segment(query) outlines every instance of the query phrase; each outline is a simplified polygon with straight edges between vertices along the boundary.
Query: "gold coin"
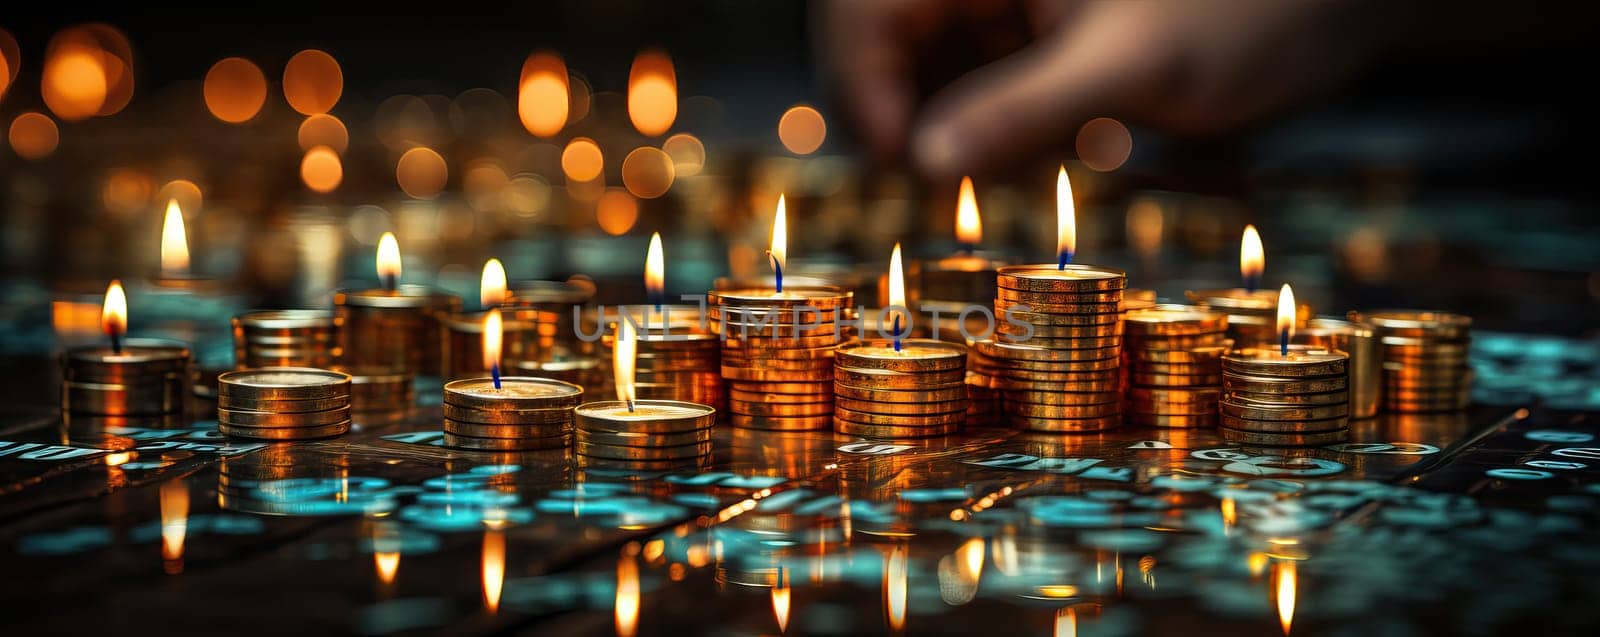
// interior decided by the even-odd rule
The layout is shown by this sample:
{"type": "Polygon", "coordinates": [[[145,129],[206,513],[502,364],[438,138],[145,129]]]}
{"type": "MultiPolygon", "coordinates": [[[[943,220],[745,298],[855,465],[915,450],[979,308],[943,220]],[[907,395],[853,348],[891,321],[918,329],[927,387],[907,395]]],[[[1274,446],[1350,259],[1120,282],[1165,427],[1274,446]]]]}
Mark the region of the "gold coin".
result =
{"type": "Polygon", "coordinates": [[[1216,415],[1218,411],[1218,402],[1162,403],[1154,403],[1130,401],[1126,404],[1126,413],[1136,413],[1150,415],[1216,415]]]}
{"type": "Polygon", "coordinates": [[[1348,383],[1347,378],[1343,376],[1290,380],[1274,377],[1250,376],[1228,373],[1224,373],[1222,377],[1223,387],[1228,390],[1270,394],[1311,394],[1345,390],[1348,383]]]}
{"type": "Polygon", "coordinates": [[[1011,401],[1003,404],[1003,409],[1006,413],[1021,416],[1058,419],[1077,418],[1095,418],[1111,416],[1121,413],[1121,405],[1115,402],[1111,403],[1076,405],[1049,405],[1011,401]]]}
{"type": "Polygon", "coordinates": [[[1135,372],[1131,376],[1131,382],[1136,385],[1145,386],[1178,387],[1193,387],[1216,386],[1221,383],[1221,374],[1185,375],[1163,374],[1135,372]]]}
{"type": "Polygon", "coordinates": [[[1009,342],[1020,340],[1016,337],[1039,338],[1099,338],[1120,336],[1124,333],[1123,324],[1118,322],[1095,325],[1045,325],[1019,324],[1001,321],[995,325],[995,332],[1006,337],[994,339],[1009,342]]]}
{"type": "Polygon", "coordinates": [[[278,413],[295,413],[318,412],[351,406],[351,397],[340,397],[304,400],[292,400],[250,399],[227,396],[218,396],[218,404],[219,408],[278,413]]]}
{"type": "Polygon", "coordinates": [[[573,423],[569,422],[545,424],[487,424],[457,421],[446,417],[443,421],[443,430],[448,433],[476,438],[545,438],[555,436],[566,436],[574,431],[573,423]]]}
{"type": "Polygon", "coordinates": [[[727,308],[754,309],[769,308],[789,308],[809,306],[820,310],[837,309],[850,306],[853,296],[851,292],[829,286],[798,286],[790,285],[780,292],[771,289],[751,288],[737,288],[711,291],[707,295],[707,304],[727,308]]]}
{"type": "Polygon", "coordinates": [[[757,369],[724,365],[721,369],[723,379],[735,381],[791,383],[818,382],[824,382],[833,376],[828,368],[813,370],[779,370],[757,369]]]}
{"type": "Polygon", "coordinates": [[[1255,420],[1299,421],[1328,419],[1349,415],[1348,403],[1316,406],[1287,406],[1265,407],[1258,404],[1220,401],[1221,413],[1232,417],[1255,420]]]}
{"type": "Polygon", "coordinates": [[[1128,391],[1129,399],[1137,402],[1155,404],[1191,404],[1195,403],[1214,404],[1219,401],[1222,393],[1220,389],[1215,388],[1193,389],[1163,389],[1131,387],[1128,391]]]}
{"type": "Polygon", "coordinates": [[[904,438],[918,438],[949,435],[957,433],[961,430],[961,424],[918,426],[877,425],[868,424],[841,419],[833,419],[833,430],[844,435],[871,438],[897,439],[904,438]]]}
{"type": "Polygon", "coordinates": [[[1167,363],[1135,362],[1133,369],[1136,373],[1191,376],[1196,375],[1220,375],[1222,370],[1220,359],[1205,363],[1167,363]]]}
{"type": "Polygon", "coordinates": [[[968,351],[962,345],[928,339],[905,339],[896,346],[895,342],[878,340],[849,343],[839,346],[834,356],[839,366],[857,369],[876,369],[916,373],[961,369],[965,366],[968,351]]]}
{"type": "Polygon", "coordinates": [[[728,409],[731,413],[755,416],[817,416],[831,414],[834,409],[834,402],[830,400],[826,402],[810,403],[781,403],[747,402],[730,400],[728,409]]]}
{"type": "Polygon", "coordinates": [[[938,426],[959,424],[965,421],[965,410],[940,414],[902,415],[890,415],[861,412],[843,408],[837,408],[833,414],[836,419],[872,425],[907,426],[938,426]]]}
{"type": "Polygon", "coordinates": [[[340,372],[311,368],[263,368],[226,372],[218,376],[219,396],[250,399],[305,400],[346,396],[350,394],[351,376],[340,372]]]}
{"type": "Polygon", "coordinates": [[[1127,276],[1124,271],[1092,265],[1067,264],[1059,267],[1053,264],[1003,266],[997,270],[997,287],[1026,291],[1055,292],[1085,292],[1125,289],[1127,276]]]}
{"type": "Polygon", "coordinates": [[[1249,419],[1223,413],[1221,418],[1222,426],[1236,430],[1266,433],[1305,433],[1348,429],[1349,418],[1342,416],[1319,419],[1289,420],[1279,419],[1249,419]]]}
{"type": "Polygon", "coordinates": [[[1345,441],[1349,435],[1348,429],[1321,432],[1286,434],[1279,434],[1241,431],[1223,427],[1219,431],[1224,439],[1238,444],[1268,446],[1306,446],[1332,444],[1345,441]]]}
{"type": "Polygon", "coordinates": [[[733,426],[754,429],[782,431],[802,431],[827,429],[833,420],[832,414],[824,416],[782,417],[753,416],[741,414],[730,414],[729,423],[733,426]]]}
{"type": "Polygon", "coordinates": [[[1078,338],[1054,338],[1035,336],[1026,338],[1021,335],[1013,335],[1001,334],[996,337],[1001,343],[1022,344],[1056,350],[1094,350],[1100,353],[1109,348],[1119,348],[1122,344],[1122,337],[1118,336],[1078,338]]]}
{"type": "Polygon", "coordinates": [[[791,335],[785,336],[740,338],[732,333],[721,342],[721,350],[762,352],[770,350],[795,349],[810,349],[836,346],[842,342],[841,336],[831,333],[816,335],[791,335]]]}
{"type": "Polygon", "coordinates": [[[1077,361],[1047,361],[1013,360],[1006,361],[1001,368],[1003,374],[1008,374],[1015,370],[1022,370],[1049,373],[1074,373],[1111,372],[1116,373],[1122,362],[1120,357],[1115,356],[1099,360],[1077,361]]]}
{"type": "Polygon", "coordinates": [[[1345,404],[1349,402],[1349,393],[1344,390],[1320,393],[1302,394],[1282,394],[1260,393],[1245,391],[1225,390],[1223,394],[1223,400],[1237,403],[1270,407],[1275,406],[1292,406],[1345,404]]]}
{"type": "Polygon", "coordinates": [[[1128,414],[1127,419],[1130,424],[1155,427],[1172,428],[1208,428],[1218,426],[1218,417],[1216,413],[1200,414],[1154,414],[1133,412],[1128,414]]]}
{"type": "Polygon", "coordinates": [[[1022,311],[1011,308],[998,310],[995,313],[997,325],[1015,325],[1019,322],[1036,327],[1068,328],[1075,327],[1097,327],[1115,325],[1121,327],[1121,313],[1085,314],[1052,314],[1029,311],[1022,311]]]}
{"type": "Polygon", "coordinates": [[[445,384],[443,390],[444,402],[464,407],[491,410],[495,409],[508,410],[538,408],[549,408],[575,406],[583,397],[583,388],[575,384],[550,379],[518,376],[501,377],[502,386],[497,389],[490,378],[477,378],[452,381],[445,384]]]}
{"type": "Polygon", "coordinates": [[[787,360],[806,362],[821,360],[831,361],[835,355],[835,345],[829,345],[824,347],[808,348],[779,348],[756,350],[745,350],[730,348],[724,350],[721,355],[721,359],[725,362],[729,360],[750,361],[787,360]]]}
{"type": "Polygon", "coordinates": [[[756,392],[741,390],[730,390],[728,394],[729,401],[756,402],[763,402],[775,404],[800,404],[825,402],[833,398],[833,393],[799,394],[784,394],[756,392]]]}
{"type": "MultiPolygon", "coordinates": [[[[889,415],[917,415],[936,414],[967,411],[969,405],[966,399],[937,402],[877,400],[865,400],[850,398],[837,398],[834,404],[839,408],[859,412],[889,415]]],[[[894,398],[893,394],[882,397],[886,399],[894,398]]]]}
{"type": "Polygon", "coordinates": [[[599,445],[629,447],[672,447],[712,442],[713,429],[708,428],[682,432],[663,434],[654,434],[638,432],[594,432],[583,429],[575,430],[575,442],[599,445]]]}
{"type": "Polygon", "coordinates": [[[1118,415],[1093,418],[1047,418],[1008,413],[1007,422],[1015,427],[1035,432],[1076,433],[1105,431],[1120,427],[1123,421],[1122,416],[1118,415]]]}
{"type": "Polygon", "coordinates": [[[1123,290],[1116,290],[1085,292],[1040,292],[1017,290],[1002,287],[997,289],[997,299],[1017,303],[1030,303],[1034,302],[1056,304],[1067,303],[1072,304],[1095,303],[1119,303],[1123,298],[1123,290]]]}
{"type": "Polygon", "coordinates": [[[729,356],[725,356],[720,363],[724,369],[729,367],[767,371],[787,371],[806,372],[832,369],[835,363],[830,359],[789,360],[773,358],[749,359],[729,356]]]}
{"type": "Polygon", "coordinates": [[[997,389],[1004,390],[1069,392],[1078,393],[1093,393],[1120,392],[1123,386],[1121,380],[1099,381],[1057,380],[1053,381],[1028,380],[1007,376],[999,380],[997,389]]]}
{"type": "Polygon", "coordinates": [[[286,310],[255,310],[239,314],[232,318],[233,328],[246,330],[252,333],[271,332],[313,332],[322,331],[331,332],[336,326],[343,324],[331,310],[284,309],[286,310]]]}
{"type": "Polygon", "coordinates": [[[920,389],[941,385],[959,384],[965,381],[965,371],[960,369],[925,372],[905,372],[877,369],[858,369],[835,367],[833,375],[836,382],[853,386],[867,388],[920,389]]]}
{"type": "Polygon", "coordinates": [[[1227,314],[1210,312],[1196,308],[1178,309],[1154,309],[1128,311],[1124,317],[1127,332],[1147,335],[1178,336],[1210,334],[1225,331],[1227,324],[1227,314]]]}
{"type": "Polygon", "coordinates": [[[569,446],[572,437],[568,435],[551,436],[538,438],[480,438],[445,432],[442,441],[444,446],[462,449],[484,451],[530,451],[552,449],[563,449],[569,446]]]}
{"type": "Polygon", "coordinates": [[[1070,362],[1115,359],[1120,353],[1120,348],[1114,346],[1097,349],[1065,350],[1049,349],[1026,344],[1007,343],[990,340],[979,340],[974,343],[974,347],[987,356],[1006,361],[1061,362],[1070,362]]]}
{"type": "Polygon", "coordinates": [[[576,428],[591,433],[618,433],[658,435],[663,434],[676,434],[712,428],[716,421],[716,415],[692,419],[681,418],[675,419],[618,421],[614,419],[591,418],[578,413],[574,422],[576,428]]]}
{"type": "Polygon", "coordinates": [[[818,394],[831,392],[834,384],[831,378],[827,380],[782,382],[756,382],[733,380],[727,383],[730,391],[736,391],[779,394],[818,394]]]}
{"type": "Polygon", "coordinates": [[[218,421],[234,427],[306,427],[322,425],[328,425],[350,420],[350,409],[347,405],[340,408],[314,412],[284,413],[238,410],[219,408],[217,412],[218,421]]]}
{"type": "Polygon", "coordinates": [[[446,403],[443,406],[443,416],[448,419],[463,422],[486,424],[521,425],[557,424],[571,422],[573,417],[573,407],[518,409],[499,409],[491,410],[470,408],[446,403]]]}
{"type": "Polygon", "coordinates": [[[1075,392],[1040,390],[1020,390],[1008,389],[1004,392],[1006,403],[1030,403],[1034,404],[1076,406],[1112,403],[1120,404],[1121,398],[1120,393],[1114,390],[1108,391],[1075,392]]]}
{"type": "Polygon", "coordinates": [[[1232,351],[1223,357],[1224,370],[1230,373],[1267,377],[1298,377],[1335,376],[1346,374],[1348,369],[1348,355],[1342,352],[1291,344],[1288,356],[1282,355],[1279,348],[1247,348],[1232,351]]]}
{"type": "Polygon", "coordinates": [[[890,389],[858,387],[840,383],[835,385],[834,390],[835,400],[842,399],[877,401],[888,395],[893,395],[897,400],[902,399],[910,401],[937,402],[965,399],[969,390],[966,384],[952,384],[941,387],[933,387],[917,389],[890,389]]]}
{"type": "Polygon", "coordinates": [[[997,298],[994,302],[996,314],[1003,316],[1008,311],[1044,314],[1072,315],[1093,314],[1108,314],[1115,315],[1121,311],[1120,302],[1094,303],[1082,303],[1062,302],[1058,303],[1009,301],[997,298]]]}
{"type": "Polygon", "coordinates": [[[1468,333],[1472,323],[1471,318],[1463,315],[1441,312],[1413,310],[1383,310],[1370,312],[1351,312],[1351,320],[1369,323],[1375,326],[1381,335],[1388,336],[1447,338],[1464,338],[1468,333]]]}
{"type": "Polygon", "coordinates": [[[617,446],[592,443],[579,440],[574,443],[574,451],[580,455],[621,460],[674,460],[707,455],[713,452],[713,445],[710,440],[686,445],[655,447],[617,446]]]}
{"type": "Polygon", "coordinates": [[[301,427],[238,427],[218,422],[218,431],[228,437],[250,438],[265,440],[306,440],[341,435],[349,431],[350,421],[324,425],[301,427]]]}

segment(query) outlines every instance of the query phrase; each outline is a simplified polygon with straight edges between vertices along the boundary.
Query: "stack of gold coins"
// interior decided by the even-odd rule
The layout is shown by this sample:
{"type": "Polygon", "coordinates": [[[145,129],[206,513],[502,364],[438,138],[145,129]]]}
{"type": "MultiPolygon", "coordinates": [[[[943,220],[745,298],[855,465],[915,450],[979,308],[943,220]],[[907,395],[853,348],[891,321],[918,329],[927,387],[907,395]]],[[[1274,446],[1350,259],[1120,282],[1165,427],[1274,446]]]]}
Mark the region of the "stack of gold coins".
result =
{"type": "MultiPolygon", "coordinates": [[[[651,306],[624,306],[620,310],[629,313],[637,336],[635,390],[637,399],[679,401],[707,405],[721,411],[726,410],[727,398],[720,370],[721,346],[716,335],[701,326],[698,308],[688,306],[668,306],[665,317],[651,306]]],[[[602,361],[611,359],[618,326],[614,321],[602,339],[602,361]]],[[[592,391],[590,395],[602,395],[592,391]]]]}
{"type": "Polygon", "coordinates": [[[1285,355],[1280,348],[1247,348],[1229,352],[1222,357],[1223,395],[1221,402],[1221,433],[1226,440],[1243,444],[1270,446],[1296,446],[1329,444],[1344,441],[1349,435],[1348,355],[1342,352],[1293,344],[1285,355]]]}
{"type": "Polygon", "coordinates": [[[833,349],[842,341],[837,322],[849,307],[853,295],[837,288],[787,286],[782,293],[763,289],[736,289],[712,291],[708,296],[708,316],[713,332],[722,338],[721,375],[728,383],[729,421],[733,426],[773,430],[814,430],[831,428],[834,414],[833,349]]]}
{"type": "Polygon", "coordinates": [[[588,303],[593,297],[596,290],[592,282],[580,279],[565,281],[529,281],[519,283],[509,291],[510,296],[503,308],[506,321],[528,326],[529,332],[518,332],[519,351],[514,355],[505,355],[506,362],[521,360],[536,361],[568,360],[597,353],[596,343],[579,338],[575,323],[574,308],[588,303]]]}
{"type": "Polygon", "coordinates": [[[351,376],[341,372],[309,368],[278,367],[232,371],[219,375],[218,413],[218,430],[226,436],[272,440],[299,440],[331,437],[349,432],[351,423],[351,376]]]}
{"type": "Polygon", "coordinates": [[[983,354],[969,344],[965,378],[968,400],[968,411],[967,426],[972,427],[990,427],[1002,424],[1001,398],[1000,383],[1003,369],[998,362],[983,354]]]}
{"type": "Polygon", "coordinates": [[[462,304],[460,297],[435,291],[421,286],[403,285],[395,290],[338,291],[334,295],[335,312],[340,322],[338,332],[343,364],[364,368],[383,368],[391,371],[423,375],[438,375],[441,370],[441,327],[437,318],[441,312],[460,312],[462,304]]]}
{"type": "Polygon", "coordinates": [[[1349,357],[1350,418],[1355,419],[1373,418],[1381,406],[1383,361],[1376,330],[1369,324],[1330,318],[1317,317],[1309,321],[1306,326],[1295,331],[1293,342],[1345,352],[1349,357]]]}
{"type": "Polygon", "coordinates": [[[978,341],[974,348],[1002,366],[1003,408],[1011,425],[1023,429],[1051,432],[1078,432],[1110,429],[1121,425],[1121,382],[1119,377],[1121,342],[1120,303],[1127,276],[1121,270],[1085,265],[1026,265],[1000,268],[995,310],[999,318],[996,339],[978,341]]]}
{"type": "Polygon", "coordinates": [[[1185,306],[1156,306],[1150,309],[1132,311],[1125,314],[1124,357],[1129,381],[1127,409],[1129,423],[1162,427],[1215,427],[1218,421],[1218,404],[1221,394],[1222,355],[1227,351],[1225,335],[1227,315],[1185,306]]]}
{"type": "Polygon", "coordinates": [[[509,363],[511,369],[516,375],[557,380],[582,387],[586,395],[595,396],[615,395],[614,379],[606,359],[593,355],[567,355],[548,360],[514,361],[509,363]]]}
{"type": "Polygon", "coordinates": [[[654,468],[704,458],[712,452],[712,428],[716,420],[716,410],[707,405],[671,400],[637,400],[631,404],[620,401],[602,401],[580,405],[574,412],[576,433],[574,450],[587,466],[622,464],[635,468],[654,468]]]}
{"type": "MultiPolygon", "coordinates": [[[[1276,325],[1278,290],[1273,289],[1249,290],[1233,288],[1231,289],[1195,290],[1187,291],[1186,296],[1192,304],[1228,315],[1228,336],[1238,347],[1254,347],[1278,343],[1278,334],[1276,325]]],[[[1304,326],[1314,313],[1312,307],[1306,303],[1299,303],[1296,309],[1296,327],[1304,326]]]]}
{"type": "Polygon", "coordinates": [[[585,391],[581,387],[565,382],[540,378],[509,376],[501,378],[502,387],[496,388],[490,378],[456,380],[445,384],[443,393],[444,445],[458,448],[491,451],[521,451],[567,447],[573,430],[573,408],[577,406],[585,391]]]}
{"type": "Polygon", "coordinates": [[[338,330],[342,322],[333,312],[324,310],[256,310],[237,315],[232,319],[235,365],[237,369],[272,367],[297,367],[330,368],[340,359],[342,351],[338,343],[338,330]]]}
{"type": "Polygon", "coordinates": [[[868,341],[841,345],[834,354],[835,431],[843,434],[882,438],[914,438],[955,433],[967,419],[968,406],[965,379],[966,348],[961,345],[928,339],[907,339],[896,345],[890,341],[868,341]]]}
{"type": "Polygon", "coordinates": [[[1359,317],[1375,327],[1380,338],[1382,364],[1383,410],[1402,413],[1442,412],[1465,409],[1470,402],[1474,374],[1469,363],[1471,318],[1463,315],[1428,311],[1396,310],[1360,313],[1359,317]]]}
{"type": "Polygon", "coordinates": [[[70,350],[63,356],[64,378],[61,397],[63,410],[72,414],[115,416],[161,416],[185,413],[190,393],[191,373],[191,351],[186,347],[168,342],[149,339],[126,339],[121,352],[104,347],[89,347],[70,350]]]}
{"type": "Polygon", "coordinates": [[[386,372],[378,370],[346,369],[351,374],[352,418],[356,425],[394,424],[403,421],[409,414],[415,403],[414,377],[408,374],[386,372]]]}

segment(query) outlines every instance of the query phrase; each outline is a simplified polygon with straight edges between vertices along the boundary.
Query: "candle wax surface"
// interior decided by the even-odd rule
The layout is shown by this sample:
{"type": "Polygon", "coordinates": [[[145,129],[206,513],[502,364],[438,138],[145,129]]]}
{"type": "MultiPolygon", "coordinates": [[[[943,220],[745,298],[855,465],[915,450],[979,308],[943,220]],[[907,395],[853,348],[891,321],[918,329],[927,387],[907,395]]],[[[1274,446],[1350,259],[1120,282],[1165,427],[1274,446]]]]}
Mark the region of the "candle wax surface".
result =
{"type": "Polygon", "coordinates": [[[577,411],[585,416],[622,421],[637,421],[694,418],[703,417],[713,413],[710,407],[698,409],[686,406],[655,404],[649,401],[636,401],[634,410],[630,411],[625,403],[609,403],[596,406],[580,406],[577,411]]]}
{"type": "Polygon", "coordinates": [[[241,373],[236,373],[228,377],[229,383],[261,387],[294,387],[317,386],[348,381],[348,376],[335,372],[276,370],[251,370],[241,373]]]}
{"type": "Polygon", "coordinates": [[[545,380],[513,377],[501,377],[501,388],[496,389],[492,378],[483,378],[454,381],[448,384],[445,389],[465,395],[483,398],[532,398],[559,397],[577,395],[580,391],[568,384],[545,380]]]}
{"type": "Polygon", "coordinates": [[[906,358],[927,359],[950,358],[964,358],[966,354],[951,348],[945,348],[909,343],[905,343],[899,351],[895,350],[892,344],[888,345],[876,345],[851,348],[848,353],[854,356],[884,358],[906,358]]]}
{"type": "Polygon", "coordinates": [[[1043,265],[1024,270],[1007,273],[1021,278],[1071,280],[1101,280],[1121,278],[1125,276],[1121,273],[1082,268],[1094,266],[1081,266],[1075,269],[1070,263],[1067,269],[1058,269],[1054,266],[1043,265]]]}
{"type": "Polygon", "coordinates": [[[72,354],[73,358],[91,360],[103,363],[116,364],[145,363],[181,359],[187,351],[178,347],[157,347],[128,345],[122,348],[120,353],[108,346],[89,349],[75,350],[72,354]]]}
{"type": "Polygon", "coordinates": [[[1246,348],[1230,352],[1227,356],[1263,362],[1279,362],[1287,364],[1308,364],[1329,362],[1348,358],[1347,354],[1320,347],[1295,344],[1290,346],[1288,354],[1284,355],[1279,347],[1275,346],[1268,347],[1246,348]]]}

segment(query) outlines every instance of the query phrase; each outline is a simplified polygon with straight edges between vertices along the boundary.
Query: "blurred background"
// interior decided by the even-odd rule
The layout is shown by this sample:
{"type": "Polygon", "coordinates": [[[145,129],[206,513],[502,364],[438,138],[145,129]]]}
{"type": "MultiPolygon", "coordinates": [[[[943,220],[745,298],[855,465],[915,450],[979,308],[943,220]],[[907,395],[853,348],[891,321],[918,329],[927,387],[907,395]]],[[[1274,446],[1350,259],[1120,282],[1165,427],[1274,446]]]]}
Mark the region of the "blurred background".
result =
{"type": "MultiPolygon", "coordinates": [[[[437,285],[474,299],[483,260],[498,256],[514,281],[590,276],[603,304],[641,302],[644,253],[652,231],[665,237],[668,294],[703,293],[718,276],[760,277],[778,194],[787,195],[793,271],[875,279],[898,240],[912,259],[954,254],[958,179],[917,169],[904,155],[869,148],[826,59],[839,47],[829,8],[788,1],[643,3],[595,0],[544,2],[499,14],[341,13],[290,6],[247,17],[62,6],[51,14],[0,18],[0,284],[8,350],[32,348],[73,300],[94,300],[112,277],[148,283],[151,295],[132,289],[133,319],[209,306],[222,318],[239,307],[325,306],[333,289],[374,284],[374,245],[386,230],[399,236],[407,282],[437,285]],[[168,201],[181,207],[191,259],[187,272],[161,268],[161,237],[168,201]],[[189,290],[166,308],[149,300],[174,287],[189,290]]],[[[1184,290],[1237,285],[1239,234],[1247,222],[1260,228],[1267,254],[1265,285],[1289,282],[1324,315],[1355,308],[1415,307],[1466,312],[1483,328],[1592,336],[1600,322],[1600,225],[1588,153],[1596,126],[1582,96],[1581,50],[1561,39],[1523,38],[1516,47],[1455,47],[1378,60],[1340,78],[1338,85],[1223,130],[1173,132],[1129,109],[1071,115],[1070,132],[973,175],[984,230],[978,247],[1031,262],[1054,260],[1055,171],[1065,163],[1077,198],[1078,261],[1128,268],[1134,285],[1180,299],[1184,290]]],[[[968,69],[954,60],[945,75],[916,74],[928,89],[968,69]]]]}

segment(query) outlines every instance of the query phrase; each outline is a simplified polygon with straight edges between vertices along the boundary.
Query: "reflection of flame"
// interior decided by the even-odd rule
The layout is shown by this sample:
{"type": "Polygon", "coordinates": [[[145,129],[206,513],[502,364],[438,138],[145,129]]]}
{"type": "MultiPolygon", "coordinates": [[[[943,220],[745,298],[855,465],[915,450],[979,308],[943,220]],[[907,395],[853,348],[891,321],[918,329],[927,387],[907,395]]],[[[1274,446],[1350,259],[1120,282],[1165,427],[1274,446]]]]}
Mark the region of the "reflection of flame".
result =
{"type": "Polygon", "coordinates": [[[1056,615],[1053,635],[1056,637],[1076,637],[1077,622],[1074,609],[1068,607],[1056,610],[1056,615]]]}
{"type": "Polygon", "coordinates": [[[182,212],[176,199],[169,201],[166,209],[161,240],[161,274],[170,276],[187,274],[189,270],[190,260],[185,227],[182,212]]]}
{"type": "Polygon", "coordinates": [[[1058,231],[1057,252],[1063,260],[1069,262],[1076,249],[1075,209],[1071,185],[1063,165],[1058,174],[1057,187],[1058,231]]]}
{"type": "Polygon", "coordinates": [[[507,275],[502,264],[497,258],[491,258],[485,263],[480,280],[480,302],[484,308],[492,308],[502,304],[506,301],[507,275]]]}
{"type": "Polygon", "coordinates": [[[396,578],[401,556],[400,549],[401,542],[398,527],[391,523],[380,521],[373,527],[373,546],[374,566],[380,582],[386,586],[392,584],[396,578]]]}
{"type": "Polygon", "coordinates": [[[677,113],[677,92],[675,72],[672,62],[665,54],[657,52],[643,52],[636,57],[630,70],[627,101],[629,117],[638,131],[647,136],[661,135],[671,128],[677,113]]]}
{"type": "Polygon", "coordinates": [[[1277,334],[1286,334],[1286,339],[1293,337],[1296,317],[1296,301],[1290,285],[1286,283],[1281,288],[1278,302],[1276,324],[1277,334]]]}
{"type": "Polygon", "coordinates": [[[1296,563],[1292,561],[1285,561],[1278,564],[1277,607],[1280,624],[1285,635],[1289,635],[1295,609],[1297,586],[1297,570],[1296,563]]]}
{"type": "Polygon", "coordinates": [[[501,359],[503,332],[501,312],[499,308],[491,308],[485,315],[482,343],[483,349],[483,368],[492,370],[499,367],[501,359]]]}
{"type": "Polygon", "coordinates": [[[956,236],[958,241],[965,245],[974,246],[982,241],[982,227],[972,181],[970,177],[963,177],[959,190],[956,226],[956,236]]]}
{"type": "Polygon", "coordinates": [[[102,308],[101,319],[102,329],[106,334],[114,339],[118,338],[127,331],[128,313],[126,297],[119,280],[114,279],[108,286],[102,308]]]}
{"type": "Polygon", "coordinates": [[[891,630],[898,631],[904,629],[906,616],[907,576],[907,562],[906,547],[897,544],[886,557],[884,568],[883,592],[885,612],[891,630]]]}
{"type": "Polygon", "coordinates": [[[986,547],[984,539],[975,537],[970,539],[957,549],[957,554],[959,558],[958,565],[962,567],[962,573],[964,577],[976,583],[980,577],[984,562],[984,555],[986,547]]]}
{"type": "Polygon", "coordinates": [[[656,299],[664,298],[664,256],[661,237],[659,232],[652,234],[647,253],[645,273],[645,284],[649,298],[656,299]]]}
{"type": "Polygon", "coordinates": [[[1235,501],[1231,498],[1225,498],[1221,500],[1221,514],[1224,524],[1225,529],[1229,529],[1237,524],[1237,514],[1235,501]]]}
{"type": "Polygon", "coordinates": [[[613,350],[614,382],[619,400],[632,404],[635,399],[635,372],[637,341],[636,331],[631,321],[625,318],[618,321],[617,334],[613,350]]]}
{"type": "Polygon", "coordinates": [[[374,563],[380,581],[386,585],[391,584],[395,580],[400,562],[400,553],[396,551],[374,551],[374,563]]]}
{"type": "Polygon", "coordinates": [[[1240,271],[1242,279],[1247,282],[1258,280],[1263,275],[1265,262],[1263,244],[1256,228],[1252,225],[1247,225],[1243,232],[1240,255],[1240,271]]]}
{"type": "MultiPolygon", "coordinates": [[[[902,260],[902,254],[901,245],[897,242],[892,250],[888,276],[888,301],[890,306],[906,307],[906,299],[902,260]]],[[[900,311],[894,311],[893,315],[899,318],[894,336],[898,337],[899,330],[903,330],[909,325],[908,320],[900,311]]]]}
{"type": "Polygon", "coordinates": [[[380,239],[376,255],[376,270],[381,280],[386,281],[385,286],[392,286],[393,282],[398,282],[402,272],[402,263],[396,238],[392,232],[385,232],[380,239]]]}
{"type": "Polygon", "coordinates": [[[791,608],[791,590],[786,576],[781,575],[778,585],[774,586],[771,592],[772,604],[775,618],[781,634],[786,632],[791,608]]]}
{"type": "Polygon", "coordinates": [[[550,137],[559,133],[568,120],[570,104],[570,84],[568,72],[563,60],[554,54],[537,53],[527,59],[522,68],[518,96],[518,115],[525,128],[535,136],[550,137]]]}
{"type": "Polygon", "coordinates": [[[786,205],[784,196],[780,194],[775,213],[772,230],[770,246],[770,253],[780,269],[786,268],[787,229],[786,214],[786,205]]]}
{"type": "Polygon", "coordinates": [[[161,520],[162,554],[168,573],[175,574],[182,569],[182,559],[186,534],[189,509],[189,494],[186,484],[180,480],[173,480],[162,484],[159,495],[161,520]]]}
{"type": "Polygon", "coordinates": [[[505,572],[505,538],[504,531],[492,528],[485,531],[482,548],[481,569],[484,605],[488,612],[496,613],[500,601],[505,572]]]}
{"type": "Polygon", "coordinates": [[[637,566],[632,555],[624,555],[618,562],[615,607],[615,626],[618,637],[633,637],[636,631],[640,601],[639,577],[637,566]]]}

